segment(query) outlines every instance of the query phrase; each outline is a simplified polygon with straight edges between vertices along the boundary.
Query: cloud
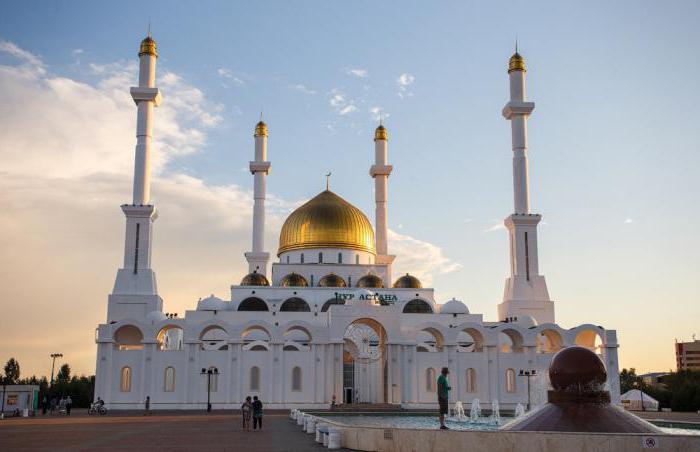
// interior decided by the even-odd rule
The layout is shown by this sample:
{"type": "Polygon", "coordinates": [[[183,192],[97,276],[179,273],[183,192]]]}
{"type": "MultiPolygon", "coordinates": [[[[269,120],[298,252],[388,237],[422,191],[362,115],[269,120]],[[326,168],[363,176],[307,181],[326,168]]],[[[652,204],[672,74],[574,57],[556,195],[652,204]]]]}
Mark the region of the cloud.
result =
{"type": "Polygon", "coordinates": [[[502,221],[492,220],[496,223],[482,232],[487,232],[485,233],[499,231],[507,229],[502,221]]]}
{"type": "Polygon", "coordinates": [[[352,68],[347,70],[347,74],[350,75],[360,78],[367,78],[368,76],[368,71],[365,69],[356,68],[352,68]]]}
{"type": "Polygon", "coordinates": [[[40,74],[45,74],[45,68],[43,63],[40,58],[25,50],[20,48],[13,43],[6,41],[0,40],[0,51],[8,54],[18,59],[22,63],[21,68],[27,70],[40,74]]]}
{"type": "Polygon", "coordinates": [[[631,224],[635,221],[631,218],[627,218],[624,220],[624,224],[631,224]]]}
{"type": "Polygon", "coordinates": [[[394,275],[401,275],[406,273],[410,273],[420,279],[424,287],[431,287],[433,283],[433,279],[435,275],[449,273],[455,271],[461,267],[461,264],[453,261],[445,256],[441,248],[433,244],[418,239],[389,230],[388,233],[389,244],[391,253],[397,256],[396,260],[393,266],[393,271],[394,275]]]}
{"type": "Polygon", "coordinates": [[[370,108],[369,111],[373,120],[377,121],[388,118],[390,115],[384,111],[382,107],[378,106],[377,106],[370,108]]]}
{"type": "Polygon", "coordinates": [[[303,93],[304,94],[311,95],[315,95],[316,91],[309,88],[302,84],[295,84],[297,85],[293,85],[293,88],[303,93]]]}
{"type": "Polygon", "coordinates": [[[71,55],[76,56],[76,57],[84,53],[84,50],[79,48],[78,48],[71,51],[71,55]]]}
{"type": "Polygon", "coordinates": [[[355,106],[355,102],[351,99],[349,99],[345,93],[339,89],[335,88],[329,93],[329,104],[339,115],[343,116],[353,112],[357,111],[357,107],[355,106]]]}
{"type": "Polygon", "coordinates": [[[239,85],[245,85],[245,82],[240,78],[235,76],[231,70],[223,67],[217,70],[217,74],[223,78],[230,80],[239,85]]]}
{"type": "Polygon", "coordinates": [[[411,96],[414,94],[408,88],[413,84],[415,80],[414,76],[408,73],[402,73],[397,80],[398,89],[399,89],[398,95],[402,98],[406,96],[411,96]]]}

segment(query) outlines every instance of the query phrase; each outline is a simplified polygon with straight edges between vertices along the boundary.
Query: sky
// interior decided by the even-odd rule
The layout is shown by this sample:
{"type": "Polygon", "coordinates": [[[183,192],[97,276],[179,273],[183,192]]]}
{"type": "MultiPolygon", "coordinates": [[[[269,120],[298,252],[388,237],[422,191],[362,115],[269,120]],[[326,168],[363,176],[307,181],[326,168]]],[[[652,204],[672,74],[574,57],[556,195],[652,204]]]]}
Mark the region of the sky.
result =
{"type": "Polygon", "coordinates": [[[0,15],[0,265],[0,362],[15,356],[25,374],[50,375],[50,352],[60,352],[77,373],[93,374],[95,359],[94,328],[106,319],[107,299],[123,254],[124,218],[119,206],[131,200],[136,111],[128,90],[137,83],[137,51],[150,23],[159,50],[157,83],[165,100],[156,111],[152,197],[158,211],[152,261],[166,313],[195,309],[197,299],[213,293],[227,300],[229,285],[238,283],[247,268],[243,255],[251,246],[252,178],[246,167],[253,154],[253,129],[262,111],[269,128],[268,251],[275,254],[279,229],[289,211],[325,188],[325,173],[332,172],[331,189],[373,217],[373,181],[367,173],[373,159],[373,133],[381,114],[389,133],[389,162],[395,167],[389,181],[390,252],[397,255],[394,273],[410,272],[434,288],[439,303],[455,297],[493,321],[509,271],[507,235],[501,221],[513,211],[510,125],[499,113],[508,99],[507,63],[516,39],[527,64],[528,97],[537,104],[529,122],[531,205],[544,218],[539,228],[539,270],[546,276],[558,323],[566,328],[587,322],[618,331],[620,366],[658,372],[675,367],[674,340],[690,340],[700,329],[699,197],[700,131],[694,110],[700,102],[697,85],[700,3],[693,1],[352,2],[4,1],[0,15]]]}

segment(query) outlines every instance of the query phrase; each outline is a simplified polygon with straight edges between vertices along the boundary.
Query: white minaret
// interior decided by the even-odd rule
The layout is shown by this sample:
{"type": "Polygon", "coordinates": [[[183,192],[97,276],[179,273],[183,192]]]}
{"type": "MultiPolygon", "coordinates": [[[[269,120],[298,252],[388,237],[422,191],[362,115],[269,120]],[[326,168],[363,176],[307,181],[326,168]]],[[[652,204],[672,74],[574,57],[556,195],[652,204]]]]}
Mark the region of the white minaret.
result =
{"type": "Polygon", "coordinates": [[[377,255],[376,264],[388,264],[386,287],[391,287],[391,265],[396,256],[388,255],[388,224],[387,213],[388,191],[388,179],[394,166],[388,164],[388,142],[387,129],[381,124],[376,128],[374,137],[375,147],[375,164],[371,166],[369,173],[375,182],[375,200],[376,204],[375,213],[375,236],[377,255]]]}
{"type": "Polygon", "coordinates": [[[267,266],[269,259],[269,253],[264,251],[265,213],[266,187],[266,177],[270,170],[271,164],[267,159],[267,126],[262,120],[256,125],[254,134],[255,144],[255,152],[254,161],[251,161],[249,168],[254,177],[254,205],[253,220],[252,251],[244,254],[249,264],[249,273],[256,272],[267,276],[267,266]]]}
{"type": "Polygon", "coordinates": [[[108,309],[108,321],[123,319],[144,317],[149,312],[162,309],[162,301],[158,295],[155,274],[151,269],[152,233],[152,225],[157,216],[154,206],[150,204],[150,158],[153,129],[153,110],[161,101],[160,91],[155,86],[155,70],[157,57],[156,44],[150,35],[141,42],[139,54],[140,63],[139,72],[139,85],[130,89],[131,95],[137,106],[137,117],[135,159],[133,187],[133,203],[120,206],[126,217],[126,235],[123,267],[118,271],[113,291],[109,298],[108,309]]]}
{"type": "Polygon", "coordinates": [[[510,80],[510,101],[504,106],[502,115],[511,122],[513,166],[514,213],[503,221],[509,232],[510,246],[511,275],[506,281],[503,302],[497,306],[499,319],[513,321],[525,315],[533,316],[538,323],[554,322],[554,305],[549,296],[544,276],[539,275],[537,244],[537,225],[541,219],[541,215],[530,213],[529,185],[527,147],[527,120],[534,108],[534,102],[527,102],[525,80],[526,70],[524,60],[518,53],[516,48],[516,53],[510,58],[508,71],[510,80]]]}

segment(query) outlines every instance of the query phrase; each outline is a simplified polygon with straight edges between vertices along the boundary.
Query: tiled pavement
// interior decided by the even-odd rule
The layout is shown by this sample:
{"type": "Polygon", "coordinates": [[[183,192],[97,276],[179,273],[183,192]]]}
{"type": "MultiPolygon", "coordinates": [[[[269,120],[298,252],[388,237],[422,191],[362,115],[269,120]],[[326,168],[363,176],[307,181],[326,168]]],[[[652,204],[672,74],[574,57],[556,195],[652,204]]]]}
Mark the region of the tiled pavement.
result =
{"type": "Polygon", "coordinates": [[[44,450],[59,451],[90,450],[169,451],[173,450],[202,451],[258,451],[262,452],[293,451],[323,451],[324,447],[314,442],[314,435],[304,433],[285,413],[265,414],[263,431],[245,431],[241,429],[240,415],[229,412],[199,413],[157,413],[146,417],[139,413],[110,414],[100,417],[90,417],[79,412],[73,417],[44,417],[7,419],[0,421],[0,451],[27,451],[44,450]]]}

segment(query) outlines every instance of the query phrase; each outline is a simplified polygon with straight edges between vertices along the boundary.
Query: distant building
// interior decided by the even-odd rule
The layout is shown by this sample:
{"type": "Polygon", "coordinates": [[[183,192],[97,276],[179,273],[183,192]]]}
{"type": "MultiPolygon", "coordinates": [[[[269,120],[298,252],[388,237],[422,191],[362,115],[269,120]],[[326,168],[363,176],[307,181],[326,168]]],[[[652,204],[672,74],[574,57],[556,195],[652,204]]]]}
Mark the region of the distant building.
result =
{"type": "Polygon", "coordinates": [[[640,375],[640,377],[646,385],[652,386],[656,386],[664,383],[662,377],[669,375],[669,372],[651,372],[653,373],[648,373],[640,375]]]}
{"type": "Polygon", "coordinates": [[[686,370],[700,370],[700,340],[695,340],[692,342],[676,342],[675,346],[676,348],[677,371],[686,370]]]}
{"type": "Polygon", "coordinates": [[[5,385],[0,388],[2,391],[2,399],[0,399],[0,404],[2,412],[8,414],[18,410],[21,412],[25,409],[31,410],[38,410],[39,398],[39,385],[5,385]]]}

